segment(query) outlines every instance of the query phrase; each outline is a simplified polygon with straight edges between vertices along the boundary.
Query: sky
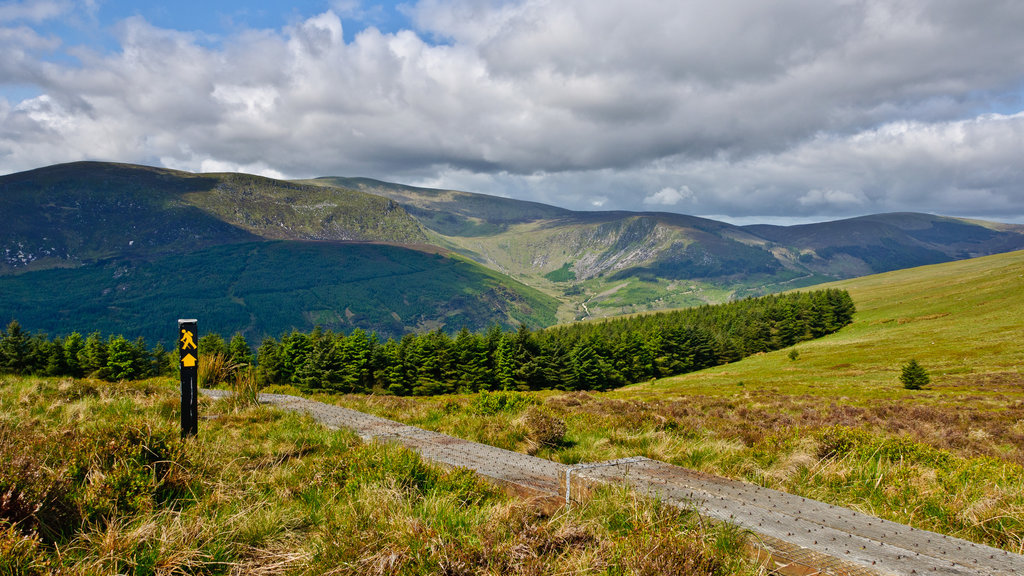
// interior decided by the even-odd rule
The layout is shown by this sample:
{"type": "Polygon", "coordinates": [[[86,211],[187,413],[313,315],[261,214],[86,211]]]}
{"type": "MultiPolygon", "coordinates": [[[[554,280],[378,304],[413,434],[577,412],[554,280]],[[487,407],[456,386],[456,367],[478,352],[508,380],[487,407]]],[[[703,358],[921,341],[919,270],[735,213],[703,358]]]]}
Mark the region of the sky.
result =
{"type": "Polygon", "coordinates": [[[1017,0],[715,0],[410,0],[406,2],[225,0],[214,2],[139,3],[120,0],[0,0],[0,175],[78,159],[129,162],[199,172],[241,171],[275,177],[361,176],[414,185],[474,191],[584,210],[670,211],[746,224],[822,221],[881,212],[911,211],[1024,223],[1024,3],[1017,0]]]}

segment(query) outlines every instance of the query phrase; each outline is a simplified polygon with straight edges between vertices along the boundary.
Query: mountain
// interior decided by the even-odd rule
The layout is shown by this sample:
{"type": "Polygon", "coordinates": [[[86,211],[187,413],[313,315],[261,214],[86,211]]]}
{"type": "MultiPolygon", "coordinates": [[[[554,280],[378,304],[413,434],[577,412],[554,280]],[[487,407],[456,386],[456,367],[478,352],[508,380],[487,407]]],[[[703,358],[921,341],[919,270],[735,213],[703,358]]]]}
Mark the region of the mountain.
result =
{"type": "Polygon", "coordinates": [[[395,184],[364,178],[325,177],[303,182],[314,185],[347,188],[389,198],[399,203],[425,227],[442,235],[471,237],[493,235],[507,230],[511,225],[568,216],[574,213],[568,210],[538,203],[460,191],[432,189],[395,184]]]}
{"type": "Polygon", "coordinates": [[[435,244],[456,251],[561,299],[560,321],[711,303],[892,270],[1004,252],[1024,248],[1024,226],[993,223],[913,213],[882,214],[800,226],[736,226],[707,219],[671,213],[603,212],[576,212],[534,203],[465,192],[411,187],[365,179],[323,178],[305,182],[325,186],[347,186],[395,200],[419,221],[435,244]]]}
{"type": "Polygon", "coordinates": [[[151,341],[170,341],[169,327],[180,317],[199,317],[203,329],[228,335],[241,330],[252,342],[296,328],[309,331],[314,325],[345,331],[360,328],[396,338],[411,330],[485,328],[497,322],[510,328],[522,323],[535,328],[553,323],[557,300],[462,257],[429,245],[420,224],[393,200],[353,190],[306,185],[241,174],[196,174],[132,165],[81,161],[0,177],[0,213],[6,222],[0,233],[0,320],[18,319],[26,329],[62,335],[73,330],[141,336],[151,341]]]}
{"type": "Polygon", "coordinates": [[[0,177],[0,214],[9,215],[0,234],[0,274],[57,267],[73,267],[111,257],[151,258],[160,254],[185,253],[218,245],[266,239],[385,241],[404,244],[423,243],[426,239],[417,222],[391,200],[351,190],[308,186],[242,174],[198,174],[141,166],[93,162],[75,162],[0,177]]]}
{"type": "Polygon", "coordinates": [[[6,223],[0,231],[0,320],[18,318],[31,331],[102,330],[155,338],[163,315],[217,318],[207,329],[227,333],[242,329],[251,339],[319,324],[335,330],[368,329],[393,337],[412,330],[480,328],[493,323],[537,327],[558,322],[720,302],[870,274],[1024,248],[1024,227],[912,213],[885,214],[800,226],[739,226],[682,214],[651,212],[579,212],[542,204],[469,192],[415,187],[362,178],[327,177],[301,181],[283,181],[243,174],[198,174],[126,164],[75,162],[0,177],[0,212],[6,223]],[[161,312],[151,325],[145,310],[161,312]]]}
{"type": "Polygon", "coordinates": [[[463,258],[381,244],[342,244],[329,242],[266,241],[222,245],[142,262],[116,258],[74,269],[50,269],[0,278],[0,319],[17,318],[23,327],[55,335],[81,331],[144,337],[151,342],[173,342],[177,318],[194,317],[200,319],[200,329],[228,335],[241,331],[252,343],[296,329],[307,332],[315,326],[347,333],[357,328],[396,338],[409,331],[483,329],[497,323],[510,328],[522,323],[534,329],[553,323],[557,301],[463,258]]]}

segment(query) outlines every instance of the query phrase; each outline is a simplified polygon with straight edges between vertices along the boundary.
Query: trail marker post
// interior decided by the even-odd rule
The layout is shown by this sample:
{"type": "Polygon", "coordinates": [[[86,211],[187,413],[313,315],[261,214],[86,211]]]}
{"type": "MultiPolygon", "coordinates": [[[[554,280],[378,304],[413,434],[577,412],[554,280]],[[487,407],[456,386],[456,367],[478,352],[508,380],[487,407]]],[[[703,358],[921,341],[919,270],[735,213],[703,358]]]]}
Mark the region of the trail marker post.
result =
{"type": "Polygon", "coordinates": [[[180,357],[181,395],[181,439],[196,436],[198,432],[198,378],[197,319],[178,319],[178,346],[180,357]]]}

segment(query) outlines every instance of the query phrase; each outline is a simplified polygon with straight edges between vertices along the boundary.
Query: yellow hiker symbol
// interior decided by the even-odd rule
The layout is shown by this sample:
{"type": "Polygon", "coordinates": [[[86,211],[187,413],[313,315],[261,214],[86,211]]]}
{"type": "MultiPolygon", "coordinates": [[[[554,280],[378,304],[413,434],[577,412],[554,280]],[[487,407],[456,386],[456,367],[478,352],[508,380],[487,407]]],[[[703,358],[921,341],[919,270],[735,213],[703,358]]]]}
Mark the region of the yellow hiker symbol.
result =
{"type": "Polygon", "coordinates": [[[179,339],[182,344],[182,349],[197,348],[193,338],[193,334],[191,331],[183,329],[182,332],[182,337],[179,339]]]}

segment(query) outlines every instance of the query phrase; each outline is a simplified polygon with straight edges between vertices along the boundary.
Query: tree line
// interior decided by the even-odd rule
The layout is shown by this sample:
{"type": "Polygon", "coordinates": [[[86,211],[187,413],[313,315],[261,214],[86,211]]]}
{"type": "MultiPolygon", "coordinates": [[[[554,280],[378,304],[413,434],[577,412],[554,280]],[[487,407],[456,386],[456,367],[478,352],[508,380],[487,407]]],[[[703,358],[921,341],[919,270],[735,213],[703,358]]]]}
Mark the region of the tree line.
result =
{"type": "MultiPolygon", "coordinates": [[[[439,330],[382,341],[374,334],[357,329],[346,335],[320,329],[265,338],[254,355],[242,334],[235,334],[228,343],[216,333],[205,334],[198,342],[199,357],[220,357],[231,367],[255,365],[259,385],[292,385],[309,392],[386,393],[397,395],[428,395],[496,390],[603,390],[641,381],[680,374],[739,360],[752,354],[780,349],[834,332],[851,322],[855,306],[846,290],[831,289],[751,298],[726,304],[574,324],[533,331],[522,325],[517,331],[505,331],[497,325],[476,334],[465,328],[453,336],[439,330]]],[[[14,320],[0,335],[0,371],[22,374],[101,378],[109,380],[136,379],[168,374],[177,370],[177,355],[160,344],[149,350],[142,338],[130,341],[119,335],[102,339],[97,332],[84,337],[77,333],[52,340],[41,334],[29,335],[14,320]]]]}
{"type": "MultiPolygon", "coordinates": [[[[0,330],[0,372],[23,375],[87,377],[113,381],[142,379],[176,373],[179,363],[177,350],[168,350],[160,343],[150,349],[142,337],[132,341],[120,335],[111,335],[103,339],[97,331],[85,337],[78,332],[51,339],[42,333],[30,334],[23,330],[18,321],[14,319],[5,330],[0,330]]],[[[216,333],[209,333],[199,339],[198,350],[200,357],[220,355],[228,361],[228,365],[234,368],[251,365],[254,361],[251,347],[241,334],[236,334],[229,343],[216,333]]]]}
{"type": "Polygon", "coordinates": [[[357,329],[348,335],[317,329],[309,333],[295,331],[279,339],[265,338],[257,353],[257,378],[261,384],[290,384],[307,391],[354,393],[378,392],[399,395],[428,395],[496,390],[602,390],[650,379],[681,374],[735,361],[752,354],[780,349],[836,331],[851,322],[855,306],[846,290],[829,289],[747,299],[725,304],[595,322],[585,322],[535,331],[523,327],[510,333],[496,326],[483,333],[472,333],[464,329],[452,337],[440,330],[380,342],[376,336],[357,329]]]}
{"type": "Polygon", "coordinates": [[[103,338],[96,332],[84,337],[78,331],[64,337],[50,339],[44,334],[29,334],[22,329],[18,321],[14,319],[0,334],[0,371],[17,374],[29,374],[50,376],[91,377],[114,381],[139,379],[170,374],[177,366],[170,353],[160,344],[150,350],[142,338],[131,341],[120,335],[103,338]]]}

